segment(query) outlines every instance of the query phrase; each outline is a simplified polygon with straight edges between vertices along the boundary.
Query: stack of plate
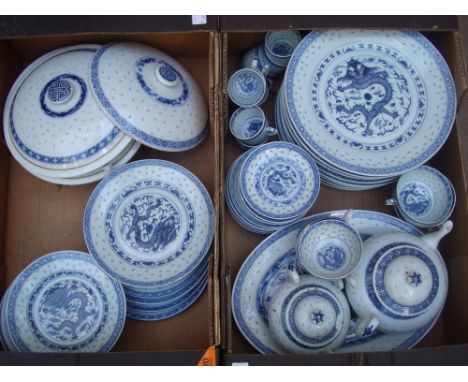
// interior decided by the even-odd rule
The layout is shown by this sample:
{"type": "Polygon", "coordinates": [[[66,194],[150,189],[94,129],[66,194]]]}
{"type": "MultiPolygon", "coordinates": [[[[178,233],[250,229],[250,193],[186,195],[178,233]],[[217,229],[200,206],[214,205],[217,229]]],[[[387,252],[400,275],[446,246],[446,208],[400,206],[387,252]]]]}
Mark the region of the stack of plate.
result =
{"type": "Polygon", "coordinates": [[[318,169],[313,159],[301,148],[293,144],[285,142],[271,142],[252,149],[240,156],[233,164],[229,170],[226,179],[226,201],[231,214],[240,225],[251,232],[262,234],[268,234],[303,217],[311,207],[318,196],[320,185],[320,177],[318,169]]]}
{"type": "Polygon", "coordinates": [[[94,190],[86,207],[84,219],[84,232],[86,243],[90,252],[100,267],[111,276],[123,284],[127,298],[127,317],[140,320],[158,320],[174,316],[189,307],[202,293],[207,283],[208,263],[207,254],[214,236],[214,211],[211,199],[207,191],[198,178],[186,169],[176,164],[160,160],[143,160],[124,165],[112,171],[94,190]]]}
{"type": "Polygon", "coordinates": [[[164,151],[181,151],[190,149],[199,144],[207,133],[207,106],[199,87],[188,73],[174,59],[151,47],[134,43],[118,43],[104,46],[96,45],[78,45],[55,50],[41,57],[28,66],[17,79],[9,93],[4,112],[4,131],[7,145],[14,158],[30,173],[48,182],[67,185],[85,184],[102,179],[112,168],[128,162],[142,144],[164,151]]]}
{"type": "Polygon", "coordinates": [[[403,173],[419,166],[436,154],[446,140],[452,128],[456,109],[456,94],[453,80],[446,62],[434,46],[423,36],[416,32],[365,30],[330,30],[312,32],[301,41],[289,63],[276,105],[276,123],[281,139],[297,144],[309,152],[317,162],[324,184],[341,189],[358,190],[370,189],[390,183],[403,173]]]}
{"type": "Polygon", "coordinates": [[[125,297],[122,285],[104,273],[94,262],[91,255],[75,251],[62,251],[48,254],[28,265],[17,277],[9,287],[2,300],[0,314],[0,339],[5,349],[10,351],[29,352],[105,352],[110,351],[118,339],[124,327],[126,311],[125,297]]]}

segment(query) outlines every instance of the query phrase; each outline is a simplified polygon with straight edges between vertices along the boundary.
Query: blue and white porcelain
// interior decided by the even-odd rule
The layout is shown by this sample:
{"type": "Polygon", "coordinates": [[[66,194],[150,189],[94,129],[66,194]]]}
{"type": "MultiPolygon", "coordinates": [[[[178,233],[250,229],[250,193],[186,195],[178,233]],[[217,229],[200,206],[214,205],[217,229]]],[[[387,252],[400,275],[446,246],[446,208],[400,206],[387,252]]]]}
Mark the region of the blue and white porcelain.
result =
{"type": "Polygon", "coordinates": [[[112,169],[120,166],[129,162],[134,156],[142,145],[137,141],[132,140],[130,146],[124,150],[121,154],[112,161],[100,169],[92,173],[83,175],[79,177],[62,178],[48,177],[41,175],[37,174],[32,170],[30,172],[38,178],[48,182],[60,185],[65,185],[69,186],[82,185],[97,182],[103,179],[112,169]]]}
{"type": "Polygon", "coordinates": [[[105,352],[110,351],[120,336],[125,322],[126,310],[125,296],[122,285],[104,273],[94,262],[90,255],[75,251],[60,251],[43,256],[27,266],[17,277],[10,286],[2,301],[0,328],[5,345],[10,351],[33,352],[105,352]]]}
{"type": "Polygon", "coordinates": [[[301,34],[296,31],[276,31],[272,32],[268,32],[265,37],[265,51],[267,56],[274,64],[280,66],[285,67],[287,66],[292,55],[299,44],[302,38],[301,34]]]}
{"type": "Polygon", "coordinates": [[[257,69],[261,71],[267,70],[267,77],[275,77],[284,72],[286,66],[281,66],[274,63],[270,60],[266,54],[265,49],[265,44],[263,43],[254,47],[244,54],[242,61],[242,68],[252,68],[253,65],[257,65],[257,69]]]}
{"type": "Polygon", "coordinates": [[[299,218],[305,215],[317,198],[320,187],[320,176],[315,162],[304,150],[297,146],[286,142],[270,142],[248,152],[240,170],[240,177],[241,193],[247,205],[259,215],[268,219],[281,219],[299,218]]]}
{"type": "Polygon", "coordinates": [[[104,112],[117,127],[136,140],[143,144],[162,151],[183,151],[191,149],[198,145],[208,133],[208,118],[207,103],[201,89],[189,72],[170,56],[165,53],[150,46],[138,43],[121,42],[106,45],[97,51],[89,67],[89,74],[91,81],[91,91],[104,112]]]}
{"type": "Polygon", "coordinates": [[[439,225],[448,220],[455,206],[456,200],[456,196],[454,188],[452,184],[444,175],[434,168],[427,166],[423,166],[402,175],[397,182],[395,193],[395,197],[386,201],[386,205],[395,205],[402,217],[409,222],[417,226],[424,228],[439,225]]]}
{"type": "Polygon", "coordinates": [[[420,237],[405,233],[388,233],[380,235],[375,235],[364,243],[363,259],[355,271],[349,277],[354,283],[346,283],[346,292],[350,305],[360,318],[355,331],[358,336],[370,333],[376,329],[386,333],[403,333],[420,329],[430,323],[433,319],[443,308],[448,290],[448,275],[444,260],[436,248],[440,240],[451,231],[453,225],[451,221],[447,221],[440,230],[420,237]]]}
{"type": "Polygon", "coordinates": [[[12,155],[27,171],[44,177],[59,178],[74,178],[86,175],[100,169],[110,163],[132,144],[133,140],[114,126],[100,109],[91,92],[91,84],[88,78],[88,67],[100,45],[76,45],[52,51],[40,57],[27,67],[16,80],[8,95],[3,115],[5,140],[12,155]]]}
{"type": "Polygon", "coordinates": [[[350,325],[351,315],[349,305],[344,294],[330,282],[307,275],[300,276],[296,275],[289,281],[280,286],[271,299],[268,310],[268,321],[271,334],[277,343],[283,348],[285,353],[309,354],[332,351],[340,346],[344,341],[350,325]]]}
{"type": "Polygon", "coordinates": [[[349,275],[358,265],[362,255],[363,247],[362,241],[360,235],[345,220],[331,219],[326,219],[306,226],[300,233],[297,244],[297,248],[298,262],[305,272],[320,278],[330,280],[339,280],[349,275]]]}
{"type": "Polygon", "coordinates": [[[227,87],[228,95],[232,102],[241,107],[249,107],[258,106],[265,102],[269,93],[269,83],[266,79],[264,73],[254,67],[255,68],[244,68],[235,72],[229,79],[227,87]]]}
{"type": "Polygon", "coordinates": [[[231,133],[240,143],[249,147],[253,147],[265,143],[270,136],[277,134],[276,129],[270,127],[267,119],[262,109],[256,105],[252,107],[241,107],[235,110],[230,119],[229,125],[231,133]]]}
{"type": "Polygon", "coordinates": [[[278,130],[287,130],[289,138],[310,152],[324,168],[352,178],[358,182],[362,179],[376,179],[387,180],[420,166],[437,153],[446,140],[452,128],[456,109],[456,97],[454,83],[448,66],[439,51],[419,32],[379,30],[343,30],[313,31],[304,38],[294,52],[287,69],[280,96],[283,107],[282,117],[277,124],[278,130]]]}
{"type": "MultiPolygon", "coordinates": [[[[276,342],[270,332],[267,313],[272,298],[280,286],[289,279],[288,275],[291,269],[297,268],[296,257],[296,248],[298,236],[304,227],[311,223],[330,218],[343,219],[347,211],[336,211],[323,213],[307,217],[279,230],[268,237],[257,246],[246,259],[240,268],[233,286],[232,295],[232,310],[234,319],[239,329],[249,343],[262,354],[279,354],[284,351],[276,342]]],[[[335,352],[354,352],[399,350],[406,350],[416,345],[430,330],[441,313],[436,312],[429,323],[417,330],[404,333],[382,333],[377,329],[363,336],[358,336],[354,333],[355,319],[351,322],[349,331],[344,342],[335,352]]],[[[408,233],[415,237],[421,237],[421,232],[411,225],[392,216],[372,211],[353,210],[349,223],[361,236],[364,243],[372,236],[398,232],[408,233]]]]}
{"type": "Polygon", "coordinates": [[[214,231],[214,210],[210,195],[199,179],[192,173],[183,167],[171,162],[160,160],[141,160],[120,167],[109,173],[93,191],[86,207],[83,224],[85,240],[89,250],[95,260],[106,272],[126,286],[141,288],[169,287],[185,279],[205,260],[213,239],[214,231]]]}

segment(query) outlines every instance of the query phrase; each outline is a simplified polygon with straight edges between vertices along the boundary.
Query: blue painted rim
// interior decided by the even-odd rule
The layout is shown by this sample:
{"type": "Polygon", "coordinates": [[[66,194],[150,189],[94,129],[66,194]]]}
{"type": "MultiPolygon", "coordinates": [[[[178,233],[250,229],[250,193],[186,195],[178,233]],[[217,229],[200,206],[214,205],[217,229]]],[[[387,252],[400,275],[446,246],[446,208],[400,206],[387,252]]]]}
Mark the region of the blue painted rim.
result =
{"type": "Polygon", "coordinates": [[[209,250],[214,236],[214,207],[210,195],[201,181],[191,172],[187,169],[175,163],[163,160],[155,159],[149,159],[137,161],[123,165],[110,172],[98,185],[92,193],[86,207],[83,220],[83,226],[84,236],[87,247],[94,259],[104,271],[125,285],[141,287],[153,287],[167,285],[176,282],[186,275],[190,273],[202,262],[209,250]],[[204,246],[194,261],[190,264],[181,272],[167,279],[158,281],[139,282],[118,274],[103,262],[94,244],[90,227],[93,207],[103,188],[114,179],[125,172],[143,166],[148,166],[165,167],[181,173],[194,183],[200,192],[205,201],[208,212],[208,221],[209,227],[207,236],[204,246]]]}
{"type": "MultiPolygon", "coordinates": [[[[401,165],[379,169],[353,165],[345,161],[336,158],[325,150],[305,132],[295,105],[290,101],[287,106],[290,117],[303,138],[312,149],[319,155],[336,166],[352,173],[367,175],[397,175],[414,168],[429,160],[434,155],[435,155],[445,142],[451,131],[455,119],[456,109],[456,94],[454,82],[449,68],[445,60],[437,49],[428,39],[418,32],[412,31],[402,31],[402,33],[413,39],[426,50],[435,62],[441,73],[445,81],[447,100],[447,112],[438,136],[434,143],[421,155],[401,165]]],[[[297,64],[309,46],[326,31],[316,31],[310,33],[302,40],[292,56],[285,75],[285,94],[293,94],[293,80],[297,64]]]]}
{"type": "Polygon", "coordinates": [[[130,309],[127,309],[127,317],[132,319],[146,321],[155,321],[165,319],[172,317],[181,313],[195,303],[202,294],[205,289],[207,285],[207,282],[201,285],[195,292],[182,303],[174,308],[167,311],[163,311],[159,313],[144,313],[130,309]]]}
{"type": "MultiPolygon", "coordinates": [[[[79,251],[61,251],[51,253],[41,257],[29,264],[19,275],[14,281],[8,296],[6,316],[7,324],[12,341],[18,349],[18,351],[31,351],[21,339],[18,332],[16,331],[15,318],[14,320],[15,303],[22,285],[26,282],[29,277],[35,272],[37,268],[52,261],[63,259],[74,259],[86,262],[94,266],[98,266],[90,255],[79,251]]],[[[110,351],[117,341],[123,329],[125,323],[126,309],[126,301],[124,291],[121,284],[107,275],[103,271],[103,277],[109,278],[108,281],[113,284],[115,293],[117,297],[118,313],[116,324],[111,336],[99,350],[101,352],[105,352],[110,351]]]]}
{"type": "MultiPolygon", "coordinates": [[[[269,217],[285,219],[290,218],[297,218],[306,213],[314,204],[318,196],[320,188],[320,176],[318,168],[315,162],[309,154],[302,148],[294,144],[287,142],[281,142],[271,142],[260,146],[248,152],[240,170],[240,176],[242,180],[247,179],[246,174],[246,170],[254,158],[258,155],[267,150],[277,148],[290,150],[295,152],[302,156],[309,165],[314,176],[314,180],[312,193],[303,207],[293,213],[281,214],[274,214],[264,210],[258,206],[249,198],[245,181],[240,182],[242,195],[247,203],[248,204],[262,215],[265,215],[269,217]]],[[[305,181],[310,182],[310,178],[305,181]]]]}
{"type": "Polygon", "coordinates": [[[208,123],[199,135],[184,141],[175,141],[165,140],[144,132],[121,115],[114,107],[102,88],[99,78],[98,71],[98,66],[103,55],[109,48],[119,43],[111,43],[99,49],[96,53],[90,67],[90,77],[93,91],[96,99],[107,114],[118,127],[128,135],[146,145],[162,151],[181,151],[188,150],[198,145],[205,137],[208,133],[209,128],[208,123]]]}

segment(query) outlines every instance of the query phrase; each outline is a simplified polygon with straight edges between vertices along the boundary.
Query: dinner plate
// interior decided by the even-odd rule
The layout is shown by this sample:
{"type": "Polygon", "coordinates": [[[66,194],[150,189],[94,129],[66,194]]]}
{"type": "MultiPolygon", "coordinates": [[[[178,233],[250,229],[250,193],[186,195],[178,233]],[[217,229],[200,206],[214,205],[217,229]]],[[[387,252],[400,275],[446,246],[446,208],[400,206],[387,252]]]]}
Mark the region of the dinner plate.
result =
{"type": "Polygon", "coordinates": [[[214,235],[214,211],[212,201],[205,187],[195,175],[183,167],[171,162],[160,160],[142,160],[121,166],[107,175],[94,190],[86,207],[83,226],[86,243],[90,252],[98,264],[110,275],[128,286],[148,288],[173,285],[188,275],[204,260],[209,249],[214,235]]]}
{"type": "Polygon", "coordinates": [[[164,151],[181,151],[188,150],[198,145],[208,133],[208,116],[206,100],[198,85],[189,72],[170,56],[152,47],[138,43],[122,42],[105,45],[96,52],[89,68],[93,94],[103,110],[114,124],[127,134],[145,145],[164,151]]]}
{"type": "Polygon", "coordinates": [[[15,351],[52,352],[60,351],[75,352],[105,352],[111,350],[121,334],[125,321],[126,307],[124,291],[120,283],[106,275],[94,262],[90,255],[76,251],[60,251],[43,256],[28,265],[13,282],[3,300],[2,313],[2,335],[9,349],[15,351]]]}
{"type": "MultiPolygon", "coordinates": [[[[338,218],[342,219],[347,211],[333,211],[310,216],[292,224],[270,235],[255,248],[244,262],[239,271],[233,286],[232,297],[232,310],[234,319],[238,327],[248,342],[262,354],[279,354],[283,351],[274,341],[269,331],[267,314],[269,301],[279,286],[287,280],[288,268],[296,266],[296,254],[295,250],[299,233],[307,224],[329,218],[338,218]]],[[[384,334],[376,331],[370,335],[362,337],[355,337],[352,325],[345,341],[336,352],[377,351],[383,351],[395,349],[409,349],[418,343],[430,329],[438,318],[438,314],[428,325],[414,332],[395,334],[384,334]]],[[[393,232],[407,232],[418,236],[422,235],[420,231],[407,223],[389,215],[376,212],[360,210],[354,210],[348,223],[361,234],[363,241],[372,235],[393,232]]]]}
{"type": "Polygon", "coordinates": [[[16,80],[8,95],[4,111],[4,128],[7,144],[14,157],[24,166],[24,162],[31,163],[38,172],[45,176],[66,177],[78,176],[96,170],[104,163],[111,161],[131,140],[112,123],[100,109],[90,92],[91,85],[88,79],[88,71],[91,61],[100,45],[77,45],[55,50],[39,58],[27,67],[16,80]]]}
{"type": "Polygon", "coordinates": [[[456,109],[456,96],[454,84],[450,71],[444,59],[430,41],[418,32],[410,31],[370,30],[343,30],[312,31],[300,43],[289,62],[284,81],[284,94],[288,117],[305,148],[336,168],[361,176],[395,176],[419,166],[431,158],[445,142],[452,128],[456,109]]]}

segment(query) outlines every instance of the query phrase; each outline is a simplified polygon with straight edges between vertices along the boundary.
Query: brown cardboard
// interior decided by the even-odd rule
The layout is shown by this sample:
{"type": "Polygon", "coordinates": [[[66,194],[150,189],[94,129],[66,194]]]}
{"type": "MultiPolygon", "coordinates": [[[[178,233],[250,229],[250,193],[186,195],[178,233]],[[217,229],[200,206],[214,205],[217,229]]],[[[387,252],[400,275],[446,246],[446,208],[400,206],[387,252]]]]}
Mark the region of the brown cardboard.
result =
{"type": "MultiPolygon", "coordinates": [[[[447,346],[468,343],[468,305],[466,304],[468,289],[466,281],[468,274],[468,243],[466,237],[468,219],[466,175],[467,162],[466,149],[466,104],[459,106],[456,123],[447,142],[437,155],[429,163],[439,169],[453,181],[459,200],[453,216],[455,227],[452,233],[442,242],[441,249],[449,270],[450,284],[449,297],[442,316],[427,336],[417,345],[416,349],[398,354],[413,353],[419,351],[430,351],[436,347],[440,351],[447,346]]],[[[253,234],[243,229],[234,221],[225,205],[221,205],[221,272],[222,290],[221,299],[224,309],[222,313],[223,328],[222,345],[226,355],[224,359],[231,361],[253,360],[258,364],[346,364],[362,364],[361,360],[364,356],[360,354],[300,357],[292,356],[262,358],[258,353],[244,338],[233,321],[231,311],[231,288],[239,268],[250,253],[266,236],[253,234]]],[[[262,40],[265,34],[252,27],[250,31],[242,30],[222,32],[223,52],[223,96],[220,119],[224,128],[222,133],[223,143],[221,158],[225,174],[234,159],[241,153],[228,132],[228,119],[235,106],[228,101],[226,88],[229,75],[239,68],[242,54],[262,40]]],[[[374,190],[357,192],[336,190],[322,185],[319,196],[309,214],[338,209],[368,209],[393,214],[393,210],[385,206],[383,201],[392,194],[392,185],[374,190]]],[[[437,47],[447,60],[455,80],[459,104],[467,87],[466,75],[460,38],[456,31],[435,31],[425,34],[437,47]]],[[[425,356],[409,358],[413,361],[405,362],[404,354],[396,360],[386,355],[378,361],[385,364],[398,364],[423,363],[425,356]]],[[[272,124],[274,106],[270,99],[263,107],[272,124]]],[[[375,359],[375,355],[368,354],[366,359],[375,359]]],[[[314,29],[317,25],[310,23],[309,28],[314,29]]],[[[274,88],[278,87],[280,80],[275,82],[274,88]]],[[[223,181],[219,189],[224,192],[223,181]]],[[[466,346],[461,351],[468,351],[466,346]]],[[[269,27],[263,30],[273,29],[269,27]]]]}
{"type": "MultiPolygon", "coordinates": [[[[1,242],[0,265],[0,288],[1,292],[25,266],[38,257],[52,251],[67,249],[87,251],[82,232],[82,217],[88,199],[96,184],[69,187],[50,184],[36,178],[23,169],[9,154],[5,144],[0,142],[0,233],[1,242]]],[[[216,34],[209,32],[176,33],[112,34],[107,33],[78,35],[41,36],[0,40],[0,101],[2,110],[6,93],[20,71],[32,60],[50,50],[63,46],[81,43],[106,43],[112,41],[139,41],[156,47],[169,53],[183,65],[199,83],[210,107],[210,132],[201,144],[192,150],[179,153],[163,153],[143,146],[132,160],[152,158],[159,158],[175,162],[187,168],[198,176],[212,197],[215,209],[215,224],[218,225],[219,194],[218,187],[218,132],[214,106],[216,102],[215,52],[218,44],[216,34]]],[[[217,230],[210,253],[210,269],[208,286],[198,301],[184,312],[170,319],[153,322],[144,322],[127,319],[124,330],[112,352],[139,352],[198,351],[201,356],[207,347],[219,343],[219,313],[217,272],[219,236],[217,230]]],[[[10,360],[16,355],[0,353],[0,360],[10,360]]]]}

